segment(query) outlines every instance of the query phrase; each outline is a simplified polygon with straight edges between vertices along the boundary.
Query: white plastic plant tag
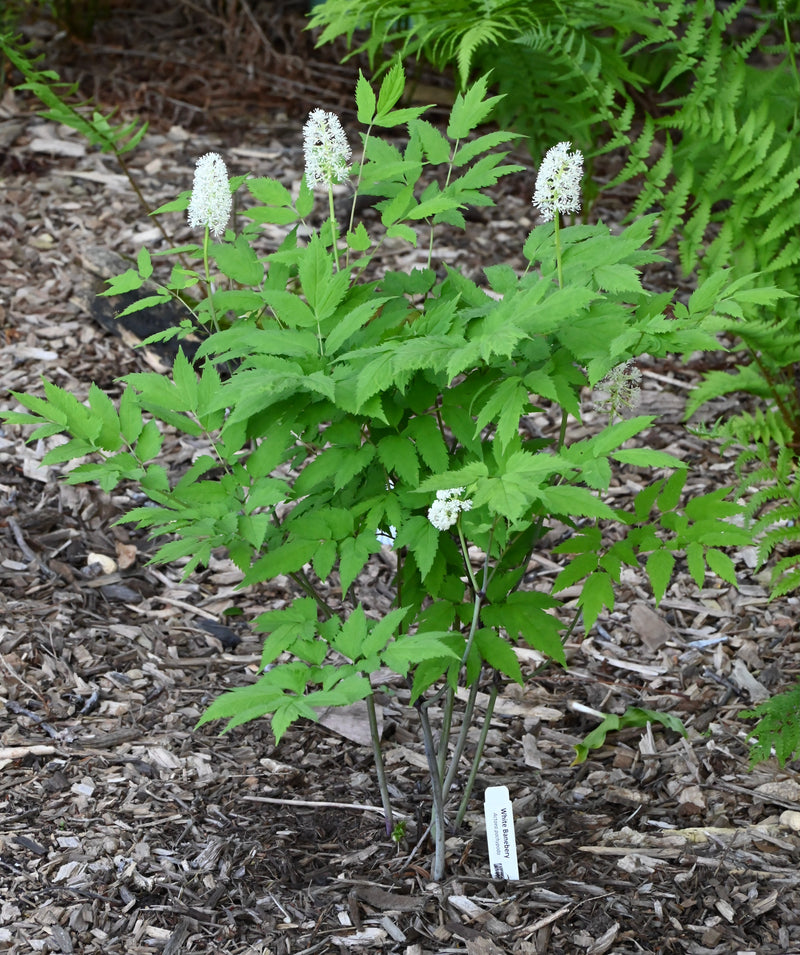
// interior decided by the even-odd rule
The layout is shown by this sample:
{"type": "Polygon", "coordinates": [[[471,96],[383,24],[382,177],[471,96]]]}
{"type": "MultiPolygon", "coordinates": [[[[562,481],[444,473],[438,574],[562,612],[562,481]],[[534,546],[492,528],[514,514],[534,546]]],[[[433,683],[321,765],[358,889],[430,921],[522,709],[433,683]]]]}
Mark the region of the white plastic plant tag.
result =
{"type": "Polygon", "coordinates": [[[485,817],[491,875],[495,879],[519,880],[516,843],[512,808],[508,788],[504,786],[488,787],[485,793],[485,817]]]}

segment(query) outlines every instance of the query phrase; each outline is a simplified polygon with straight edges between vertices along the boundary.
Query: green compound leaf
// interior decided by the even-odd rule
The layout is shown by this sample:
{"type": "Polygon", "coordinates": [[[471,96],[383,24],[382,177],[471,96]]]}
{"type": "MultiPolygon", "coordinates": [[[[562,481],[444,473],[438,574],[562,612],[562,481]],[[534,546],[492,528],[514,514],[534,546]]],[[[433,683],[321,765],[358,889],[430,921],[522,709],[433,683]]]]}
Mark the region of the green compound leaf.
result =
{"type": "Polygon", "coordinates": [[[600,748],[604,743],[608,733],[631,727],[645,727],[648,723],[657,722],[686,738],[687,732],[681,720],[676,716],[662,712],[633,707],[620,716],[612,714],[606,715],[600,725],[587,735],[582,743],[575,745],[576,755],[572,765],[576,765],[585,761],[590,750],[600,748]]]}

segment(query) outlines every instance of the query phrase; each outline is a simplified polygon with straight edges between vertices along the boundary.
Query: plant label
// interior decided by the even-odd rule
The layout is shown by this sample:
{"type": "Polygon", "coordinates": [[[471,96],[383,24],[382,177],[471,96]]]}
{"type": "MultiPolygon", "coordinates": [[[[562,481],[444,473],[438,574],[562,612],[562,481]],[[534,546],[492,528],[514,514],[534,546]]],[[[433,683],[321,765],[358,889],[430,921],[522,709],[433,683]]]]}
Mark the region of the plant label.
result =
{"type": "Polygon", "coordinates": [[[488,787],[485,793],[485,815],[491,876],[495,879],[519,880],[516,843],[512,808],[508,788],[504,786],[488,787]]]}

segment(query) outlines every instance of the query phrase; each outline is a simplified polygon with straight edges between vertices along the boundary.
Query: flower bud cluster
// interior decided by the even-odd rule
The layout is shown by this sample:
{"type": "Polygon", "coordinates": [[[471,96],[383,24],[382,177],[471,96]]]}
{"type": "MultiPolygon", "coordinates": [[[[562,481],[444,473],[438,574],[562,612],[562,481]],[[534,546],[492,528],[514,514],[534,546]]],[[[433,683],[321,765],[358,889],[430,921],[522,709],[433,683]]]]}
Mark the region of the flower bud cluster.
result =
{"type": "Polygon", "coordinates": [[[317,108],[311,112],[303,130],[304,138],[305,176],[307,184],[312,190],[315,186],[329,187],[333,184],[342,182],[349,176],[349,160],[352,153],[339,119],[334,113],[317,108]]]}
{"type": "Polygon", "coordinates": [[[188,209],[188,220],[190,227],[208,227],[216,238],[224,232],[232,211],[232,200],[226,164],[217,153],[208,153],[197,160],[190,203],[188,209]]]}
{"type": "Polygon", "coordinates": [[[538,172],[533,199],[533,204],[537,206],[545,222],[553,220],[557,213],[579,212],[581,208],[581,198],[580,185],[583,172],[583,155],[578,149],[570,153],[571,142],[562,142],[548,150],[538,172]]]}
{"type": "Polygon", "coordinates": [[[461,512],[471,510],[473,501],[469,499],[461,500],[460,495],[464,493],[465,487],[457,487],[438,491],[434,502],[428,510],[428,519],[439,532],[447,530],[456,523],[461,512]]]}

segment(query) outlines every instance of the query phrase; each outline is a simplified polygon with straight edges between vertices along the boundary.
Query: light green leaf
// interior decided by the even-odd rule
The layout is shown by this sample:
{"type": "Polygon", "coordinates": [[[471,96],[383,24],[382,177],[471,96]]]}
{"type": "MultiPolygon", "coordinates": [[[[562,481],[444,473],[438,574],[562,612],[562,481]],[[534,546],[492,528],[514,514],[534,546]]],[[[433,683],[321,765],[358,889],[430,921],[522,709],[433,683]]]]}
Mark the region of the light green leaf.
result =
{"type": "Polygon", "coordinates": [[[644,727],[652,722],[657,722],[686,738],[688,734],[681,720],[674,715],[635,707],[627,708],[625,713],[620,716],[613,714],[606,715],[600,725],[588,734],[582,743],[575,745],[576,757],[572,765],[576,765],[585,761],[590,750],[602,747],[608,733],[631,727],[644,727]]]}
{"type": "Polygon", "coordinates": [[[144,426],[136,443],[135,452],[138,459],[144,462],[155,459],[159,455],[161,448],[163,439],[156,420],[150,420],[144,426]]]}
{"type": "Polygon", "coordinates": [[[256,286],[260,284],[264,275],[264,266],[258,259],[255,252],[245,236],[240,234],[236,238],[233,244],[227,243],[214,243],[211,250],[218,267],[227,277],[244,286],[256,286]]]}
{"type": "Polygon", "coordinates": [[[558,601],[544,594],[531,591],[518,591],[509,594],[504,603],[495,603],[481,608],[481,619],[484,624],[492,627],[505,629],[512,641],[521,635],[531,647],[546,654],[561,665],[566,667],[566,659],[560,633],[562,626],[558,618],[547,612],[560,605],[558,601]]]}
{"type": "Polygon", "coordinates": [[[475,645],[484,661],[495,670],[522,685],[523,678],[518,659],[513,649],[506,640],[499,636],[494,629],[481,628],[476,631],[475,638],[475,645]]]}
{"type": "Polygon", "coordinates": [[[251,194],[259,201],[267,205],[291,208],[292,200],[290,192],[283,184],[276,180],[268,177],[260,177],[248,180],[247,187],[251,194]]]}
{"type": "Polygon", "coordinates": [[[686,558],[689,571],[695,584],[698,588],[702,588],[705,577],[704,548],[699,542],[693,541],[688,544],[686,548],[686,558]]]}
{"type": "Polygon", "coordinates": [[[358,660],[367,635],[367,620],[362,606],[360,602],[347,618],[343,625],[331,642],[333,649],[342,654],[348,659],[352,661],[358,660]]]}
{"type": "Polygon", "coordinates": [[[410,123],[410,132],[412,137],[417,136],[430,162],[434,164],[443,164],[449,161],[451,148],[447,140],[436,127],[427,121],[419,119],[410,123]]]}
{"type": "Polygon", "coordinates": [[[355,91],[355,96],[357,108],[357,118],[360,123],[367,125],[371,124],[374,118],[376,110],[376,98],[371,86],[364,76],[360,69],[355,91]]]}
{"type": "Polygon", "coordinates": [[[255,562],[245,576],[241,586],[246,586],[271,580],[280,575],[286,575],[299,571],[305,564],[309,563],[319,544],[318,540],[292,539],[271,550],[255,562]]]}
{"type": "Polygon", "coordinates": [[[447,136],[452,140],[458,140],[467,138],[470,132],[487,119],[493,108],[504,97],[496,96],[485,99],[488,86],[488,73],[480,78],[463,93],[458,94],[454,103],[447,129],[447,136]]]}
{"type": "Polygon", "coordinates": [[[372,554],[380,552],[381,547],[373,531],[367,531],[354,538],[347,538],[340,543],[340,563],[339,568],[341,589],[343,594],[347,592],[372,554]]]}
{"type": "Polygon", "coordinates": [[[409,612],[410,608],[405,607],[392,610],[377,622],[373,627],[361,649],[359,659],[368,658],[381,653],[409,612]]]}
{"type": "Polygon", "coordinates": [[[138,290],[144,283],[144,279],[137,270],[130,269],[120,275],[111,278],[107,280],[109,288],[100,293],[102,296],[110,296],[124,294],[138,290]]]}
{"type": "Polygon", "coordinates": [[[384,118],[399,100],[403,92],[405,81],[404,71],[399,58],[388,71],[382,82],[377,101],[377,119],[384,118]]]}
{"type": "Polygon", "coordinates": [[[597,571],[589,575],[584,584],[578,603],[582,610],[585,630],[588,635],[601,611],[606,607],[610,612],[614,607],[614,591],[610,576],[605,571],[597,571]]]}
{"type": "Polygon", "coordinates": [[[459,655],[451,645],[449,639],[452,634],[428,631],[412,635],[404,634],[388,645],[381,655],[382,661],[395,672],[404,676],[412,665],[431,659],[460,660],[459,655]]]}
{"type": "Polygon", "coordinates": [[[396,435],[388,435],[380,440],[377,446],[379,459],[390,474],[395,474],[411,487],[417,487],[419,474],[419,463],[413,443],[407,438],[396,435]]]}
{"type": "Polygon", "coordinates": [[[721,578],[732,585],[736,587],[737,580],[734,562],[729,556],[721,551],[709,547],[706,553],[706,561],[710,569],[721,578]]]}
{"type": "Polygon", "coordinates": [[[663,451],[647,448],[637,448],[633,449],[623,449],[612,453],[611,457],[620,463],[652,468],[663,467],[685,469],[688,464],[673,455],[663,451]]]}
{"type": "Polygon", "coordinates": [[[396,550],[405,546],[413,554],[423,580],[426,578],[432,567],[439,545],[439,532],[430,522],[427,518],[421,515],[415,515],[408,519],[398,530],[394,546],[396,550]]]}
{"type": "Polygon", "coordinates": [[[652,587],[657,605],[665,594],[671,580],[675,563],[675,556],[669,551],[663,548],[654,551],[647,559],[645,568],[652,587]]]}
{"type": "Polygon", "coordinates": [[[537,489],[536,494],[543,506],[549,510],[551,514],[558,514],[573,517],[580,516],[602,518],[614,518],[614,512],[607,504],[599,499],[589,490],[585,488],[569,486],[550,487],[537,489]]]}
{"type": "Polygon", "coordinates": [[[436,421],[428,415],[422,415],[411,419],[406,429],[406,434],[414,440],[419,457],[431,471],[440,472],[447,468],[449,457],[448,450],[436,421]]]}
{"type": "Polygon", "coordinates": [[[133,388],[124,388],[120,400],[119,412],[120,430],[124,439],[129,445],[133,445],[139,437],[143,426],[142,413],[133,388]]]}
{"type": "Polygon", "coordinates": [[[137,267],[142,278],[149,279],[153,272],[153,268],[149,251],[144,247],[142,247],[139,252],[137,258],[137,267]]]}
{"type": "Polygon", "coordinates": [[[349,231],[346,235],[346,242],[348,247],[354,251],[359,252],[365,251],[371,246],[371,241],[363,222],[359,222],[354,231],[349,231]]]}
{"type": "Polygon", "coordinates": [[[373,318],[376,313],[386,301],[390,301],[389,297],[375,296],[368,301],[349,309],[336,323],[325,339],[325,353],[329,356],[334,355],[351,336],[373,318]]]}

